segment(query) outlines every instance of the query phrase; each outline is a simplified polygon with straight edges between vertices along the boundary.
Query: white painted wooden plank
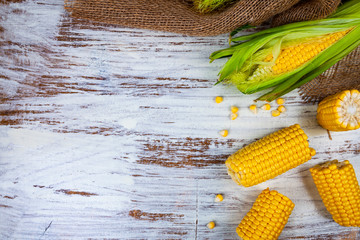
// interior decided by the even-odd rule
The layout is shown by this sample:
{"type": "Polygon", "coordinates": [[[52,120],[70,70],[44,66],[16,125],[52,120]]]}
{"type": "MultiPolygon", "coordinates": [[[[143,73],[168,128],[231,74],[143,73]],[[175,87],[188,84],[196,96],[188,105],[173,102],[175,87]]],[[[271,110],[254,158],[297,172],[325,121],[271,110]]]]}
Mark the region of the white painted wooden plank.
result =
{"type": "Polygon", "coordinates": [[[208,64],[208,57],[211,52],[227,45],[226,36],[208,37],[188,37],[175,34],[109,26],[71,19],[65,14],[62,1],[50,1],[42,0],[0,5],[2,19],[0,25],[4,30],[0,32],[1,47],[0,82],[3,99],[1,103],[0,152],[0,238],[5,239],[75,239],[98,238],[133,239],[237,239],[235,228],[263,188],[270,187],[278,190],[292,199],[297,205],[280,239],[318,239],[330,237],[356,239],[359,235],[359,229],[341,227],[333,222],[321,202],[307,169],[317,163],[332,159],[350,159],[359,174],[359,161],[359,131],[345,133],[333,133],[333,141],[328,140],[327,133],[316,124],[316,106],[303,104],[296,91],[286,96],[288,112],[278,118],[271,118],[269,111],[253,115],[247,108],[258,95],[245,96],[228,86],[213,86],[218,72],[224,60],[208,64]],[[310,136],[310,145],[317,150],[317,155],[310,161],[274,179],[250,188],[242,188],[232,182],[223,163],[227,157],[239,148],[276,130],[298,122],[310,136]],[[240,106],[240,117],[234,121],[228,119],[230,105],[240,106]],[[214,204],[213,199],[216,193],[224,193],[225,201],[214,204]],[[225,128],[231,130],[228,138],[220,138],[218,131],[225,128]],[[212,230],[206,229],[206,222],[215,220],[218,226],[212,230]],[[216,105],[212,99],[218,95],[224,96],[224,102],[216,105]]]}

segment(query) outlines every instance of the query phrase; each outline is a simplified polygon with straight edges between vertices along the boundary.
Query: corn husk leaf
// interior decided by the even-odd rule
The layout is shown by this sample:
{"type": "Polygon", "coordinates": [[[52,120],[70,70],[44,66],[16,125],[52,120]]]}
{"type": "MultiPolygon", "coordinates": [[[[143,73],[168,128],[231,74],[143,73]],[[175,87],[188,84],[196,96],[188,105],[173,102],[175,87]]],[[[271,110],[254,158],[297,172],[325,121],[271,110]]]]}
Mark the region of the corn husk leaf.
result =
{"type": "Polygon", "coordinates": [[[351,0],[339,7],[337,11],[332,15],[325,19],[310,21],[299,22],[268,29],[255,33],[231,38],[232,45],[228,48],[213,52],[210,56],[211,62],[218,58],[230,57],[219,73],[219,78],[218,83],[222,82],[234,84],[240,91],[246,94],[250,94],[273,87],[275,87],[271,92],[260,97],[259,100],[265,100],[270,101],[298,87],[319,75],[349,53],[360,44],[359,42],[360,36],[359,30],[360,20],[360,2],[355,0],[351,0]],[[346,35],[329,47],[318,54],[309,61],[289,72],[273,76],[266,77],[259,80],[250,77],[259,66],[263,66],[274,63],[281,50],[285,47],[319,38],[327,34],[345,31],[349,31],[346,35]],[[272,62],[263,62],[264,56],[272,52],[273,58],[272,62]]]}

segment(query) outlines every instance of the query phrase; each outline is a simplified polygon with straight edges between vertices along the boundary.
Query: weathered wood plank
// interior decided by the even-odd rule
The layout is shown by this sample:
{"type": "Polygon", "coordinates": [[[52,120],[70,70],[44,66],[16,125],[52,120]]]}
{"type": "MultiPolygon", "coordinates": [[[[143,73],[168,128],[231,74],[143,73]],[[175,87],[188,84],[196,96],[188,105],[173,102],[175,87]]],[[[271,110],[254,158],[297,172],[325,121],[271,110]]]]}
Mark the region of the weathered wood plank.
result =
{"type": "Polygon", "coordinates": [[[358,239],[360,234],[358,229],[341,227],[334,223],[321,202],[307,169],[317,163],[336,158],[350,160],[359,174],[360,168],[358,161],[360,152],[359,131],[347,133],[333,133],[333,141],[329,140],[326,132],[316,124],[316,106],[303,104],[297,93],[293,92],[286,97],[287,112],[274,120],[267,111],[254,116],[247,108],[256,96],[245,96],[228,86],[213,86],[218,71],[224,61],[209,64],[207,59],[211,52],[227,45],[226,36],[208,37],[189,37],[168,33],[147,31],[92,23],[69,18],[64,10],[62,1],[41,0],[0,4],[0,92],[1,96],[0,117],[0,239],[84,239],[88,238],[129,239],[237,239],[235,228],[263,188],[275,188],[292,199],[296,207],[280,239],[358,239]],[[239,148],[276,130],[298,122],[310,136],[310,144],[318,153],[311,161],[274,179],[250,188],[241,188],[231,181],[223,163],[228,156],[239,148]],[[234,121],[229,120],[229,109],[232,104],[240,107],[239,118],[234,121]],[[223,193],[226,199],[221,203],[213,203],[216,193],[223,193]],[[231,130],[228,138],[220,138],[218,131],[225,128],[231,130]],[[212,230],[206,229],[206,223],[215,220],[218,227],[212,230]],[[218,95],[224,96],[224,102],[215,105],[213,98],[218,95]]]}

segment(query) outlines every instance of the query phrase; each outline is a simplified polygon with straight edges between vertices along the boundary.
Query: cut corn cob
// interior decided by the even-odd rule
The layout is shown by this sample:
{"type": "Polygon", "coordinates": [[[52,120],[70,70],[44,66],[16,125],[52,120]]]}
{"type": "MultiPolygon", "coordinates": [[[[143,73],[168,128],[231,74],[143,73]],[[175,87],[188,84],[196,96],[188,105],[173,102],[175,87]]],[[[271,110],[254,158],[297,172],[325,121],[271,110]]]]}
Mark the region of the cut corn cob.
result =
{"type": "Polygon", "coordinates": [[[315,150],[309,147],[306,135],[299,125],[296,124],[289,127],[282,129],[267,136],[239,150],[228,158],[225,163],[228,169],[228,173],[237,184],[247,187],[252,186],[273,178],[309,160],[315,155],[315,150]]]}
{"type": "Polygon", "coordinates": [[[337,12],[325,19],[293,23],[230,39],[233,44],[228,48],[214,52],[210,57],[211,61],[225,57],[231,57],[219,73],[220,76],[218,82],[222,82],[234,84],[242,93],[249,94],[253,93],[276,86],[271,92],[260,97],[258,100],[272,101],[289,92],[314,78],[330,67],[357,47],[360,43],[360,2],[357,0],[350,0],[338,8],[337,12]]]}
{"type": "Polygon", "coordinates": [[[338,160],[333,160],[316,166],[310,169],[311,174],[321,197],[326,208],[331,214],[335,222],[343,226],[353,226],[360,227],[360,188],[353,168],[349,161],[338,162],[338,160]]]}
{"type": "Polygon", "coordinates": [[[261,193],[257,198],[255,202],[250,210],[237,227],[236,231],[241,238],[245,240],[262,239],[270,240],[278,238],[286,224],[291,213],[295,205],[290,199],[285,196],[274,190],[265,189],[261,193]]]}
{"type": "Polygon", "coordinates": [[[360,94],[358,90],[346,90],[331,96],[329,96],[320,102],[317,111],[317,119],[320,125],[324,128],[331,131],[343,131],[354,130],[360,128],[360,94]]]}

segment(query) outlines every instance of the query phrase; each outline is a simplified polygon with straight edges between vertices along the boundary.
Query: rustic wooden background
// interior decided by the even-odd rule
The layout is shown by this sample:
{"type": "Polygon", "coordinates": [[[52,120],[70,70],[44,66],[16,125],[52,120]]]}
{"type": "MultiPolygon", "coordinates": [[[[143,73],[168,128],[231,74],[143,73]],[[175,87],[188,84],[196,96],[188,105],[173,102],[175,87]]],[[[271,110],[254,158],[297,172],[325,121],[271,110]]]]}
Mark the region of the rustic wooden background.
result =
{"type": "Polygon", "coordinates": [[[238,239],[235,229],[261,191],[267,187],[277,190],[292,199],[296,206],[279,239],[360,239],[360,228],[345,228],[334,223],[323,205],[307,169],[317,163],[333,159],[349,159],[360,178],[360,150],[359,131],[344,133],[333,133],[333,141],[329,140],[326,131],[318,126],[315,118],[316,106],[303,103],[296,90],[286,96],[287,113],[273,119],[267,111],[254,115],[247,108],[257,95],[245,96],[230,86],[214,85],[217,73],[224,61],[209,64],[208,57],[210,53],[227,45],[227,36],[206,37],[189,37],[176,34],[110,26],[70,18],[64,9],[62,0],[12,1],[0,3],[0,198],[0,239],[238,239]],[[276,130],[298,122],[309,136],[311,146],[317,150],[317,155],[307,163],[274,179],[253,187],[245,188],[235,185],[227,174],[224,162],[227,157],[239,148],[276,130]],[[230,105],[240,106],[239,118],[233,121],[228,118],[230,105]],[[212,202],[217,193],[223,193],[225,200],[220,203],[212,202]],[[219,137],[218,130],[230,129],[228,138],[219,137]],[[222,104],[214,104],[214,96],[224,96],[222,104]],[[212,230],[207,229],[206,224],[214,220],[217,226],[212,230]]]}

